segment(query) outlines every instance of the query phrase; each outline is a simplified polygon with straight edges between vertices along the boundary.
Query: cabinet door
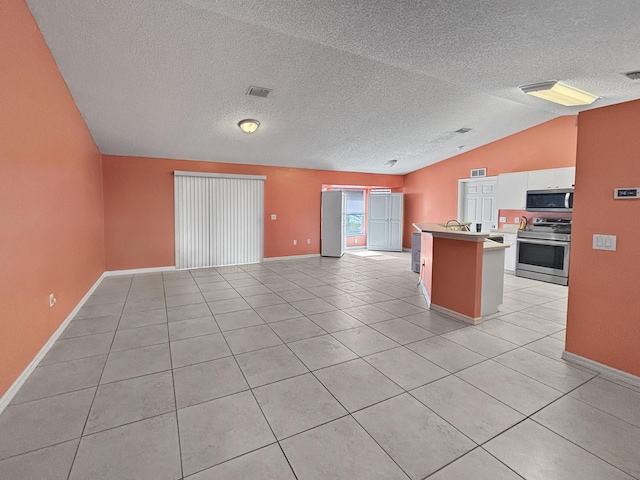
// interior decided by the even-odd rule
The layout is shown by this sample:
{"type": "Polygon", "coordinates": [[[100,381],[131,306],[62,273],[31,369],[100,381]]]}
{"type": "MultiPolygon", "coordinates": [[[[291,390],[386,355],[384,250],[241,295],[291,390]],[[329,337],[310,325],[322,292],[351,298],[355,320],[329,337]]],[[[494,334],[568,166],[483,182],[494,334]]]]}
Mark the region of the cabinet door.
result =
{"type": "Polygon", "coordinates": [[[500,174],[498,177],[498,209],[519,210],[524,210],[526,206],[526,191],[528,188],[528,172],[516,172],[514,173],[500,174]]]}
{"type": "Polygon", "coordinates": [[[511,273],[515,273],[516,264],[516,260],[517,234],[504,234],[504,243],[509,245],[511,247],[505,250],[505,264],[504,268],[506,272],[511,273]]]}
{"type": "Polygon", "coordinates": [[[537,170],[528,172],[527,190],[540,190],[544,189],[553,188],[555,181],[554,169],[546,169],[544,170],[537,170]]]}
{"type": "Polygon", "coordinates": [[[562,168],[554,169],[554,188],[573,188],[575,181],[575,167],[568,167],[562,168]]]}

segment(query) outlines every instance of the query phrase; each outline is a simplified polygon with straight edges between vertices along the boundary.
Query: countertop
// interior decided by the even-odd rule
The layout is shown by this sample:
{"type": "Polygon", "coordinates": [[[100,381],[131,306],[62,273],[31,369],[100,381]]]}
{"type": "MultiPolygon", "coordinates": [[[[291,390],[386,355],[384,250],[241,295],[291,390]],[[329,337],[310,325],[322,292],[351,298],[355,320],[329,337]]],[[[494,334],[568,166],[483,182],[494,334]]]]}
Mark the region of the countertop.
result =
{"type": "Polygon", "coordinates": [[[508,244],[501,243],[495,242],[491,240],[485,240],[483,247],[485,251],[488,250],[498,250],[503,249],[510,248],[510,245],[508,244]]]}
{"type": "Polygon", "coordinates": [[[436,223],[414,223],[413,225],[418,231],[431,234],[435,237],[439,237],[465,241],[478,242],[482,242],[490,236],[490,234],[482,232],[478,232],[458,231],[450,230],[436,223]]]}

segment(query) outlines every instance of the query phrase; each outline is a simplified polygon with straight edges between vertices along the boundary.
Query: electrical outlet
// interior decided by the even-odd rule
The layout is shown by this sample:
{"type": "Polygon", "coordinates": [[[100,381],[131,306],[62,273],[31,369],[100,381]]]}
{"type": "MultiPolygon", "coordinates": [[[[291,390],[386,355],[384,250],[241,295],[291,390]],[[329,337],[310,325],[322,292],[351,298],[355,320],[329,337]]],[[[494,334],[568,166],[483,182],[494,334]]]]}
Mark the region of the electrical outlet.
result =
{"type": "Polygon", "coordinates": [[[506,217],[499,217],[499,222],[504,223],[506,223],[506,217]]]}
{"type": "Polygon", "coordinates": [[[297,240],[294,239],[293,241],[293,245],[297,245],[297,240]]]}
{"type": "Polygon", "coordinates": [[[53,293],[51,293],[49,297],[49,306],[52,307],[54,306],[57,300],[53,293]]]}
{"type": "Polygon", "coordinates": [[[307,244],[311,245],[309,244],[311,244],[311,239],[307,239],[307,244]]]}
{"type": "Polygon", "coordinates": [[[514,219],[514,223],[519,223],[520,219],[520,217],[515,217],[514,219]]]}
{"type": "Polygon", "coordinates": [[[354,239],[354,243],[357,244],[358,243],[358,239],[356,239],[358,238],[354,239]]]}
{"type": "Polygon", "coordinates": [[[275,214],[271,214],[271,220],[275,220],[277,219],[277,215],[275,214]]]}

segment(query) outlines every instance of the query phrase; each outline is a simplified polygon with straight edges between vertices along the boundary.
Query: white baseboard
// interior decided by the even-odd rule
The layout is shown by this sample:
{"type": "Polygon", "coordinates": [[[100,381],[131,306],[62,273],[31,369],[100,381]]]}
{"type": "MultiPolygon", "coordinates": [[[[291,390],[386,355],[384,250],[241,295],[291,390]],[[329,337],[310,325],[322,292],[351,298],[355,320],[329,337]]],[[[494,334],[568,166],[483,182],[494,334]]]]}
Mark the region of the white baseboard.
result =
{"type": "Polygon", "coordinates": [[[623,381],[637,387],[640,387],[640,377],[628,373],[600,363],[578,355],[572,353],[564,350],[561,358],[571,363],[588,368],[597,372],[623,381]]]}
{"type": "Polygon", "coordinates": [[[13,398],[54,344],[68,325],[101,282],[107,275],[108,272],[104,272],[56,330],[34,358],[14,382],[0,399],[0,414],[7,407],[13,398]]]}
{"type": "Polygon", "coordinates": [[[419,286],[427,303],[427,307],[430,308],[431,304],[431,302],[430,298],[422,281],[421,279],[419,282],[419,286]]]}
{"type": "Polygon", "coordinates": [[[475,325],[481,324],[483,321],[483,317],[478,317],[476,318],[468,316],[441,306],[436,305],[431,302],[430,309],[435,311],[441,314],[468,324],[475,325]]]}
{"type": "Polygon", "coordinates": [[[175,266],[166,266],[164,267],[159,267],[145,268],[124,270],[108,271],[104,272],[103,276],[105,277],[120,276],[124,275],[156,273],[160,272],[171,271],[177,270],[175,266]]]}
{"type": "Polygon", "coordinates": [[[310,254],[294,255],[290,256],[272,257],[264,258],[263,261],[266,262],[272,261],[287,260],[299,259],[310,258],[320,257],[320,256],[319,252],[318,254],[310,254]]]}

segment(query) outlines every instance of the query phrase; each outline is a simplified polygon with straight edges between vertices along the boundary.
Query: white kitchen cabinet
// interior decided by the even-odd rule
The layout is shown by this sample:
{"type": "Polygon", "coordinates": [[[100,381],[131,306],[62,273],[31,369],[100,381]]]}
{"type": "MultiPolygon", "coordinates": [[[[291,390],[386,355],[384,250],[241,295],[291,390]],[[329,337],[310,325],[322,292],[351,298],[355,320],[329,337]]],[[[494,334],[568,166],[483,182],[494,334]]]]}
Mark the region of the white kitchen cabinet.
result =
{"type": "Polygon", "coordinates": [[[505,250],[504,267],[505,272],[510,273],[515,273],[516,264],[517,256],[517,233],[504,233],[504,244],[510,246],[505,250]]]}
{"type": "Polygon", "coordinates": [[[575,167],[566,167],[564,168],[537,170],[528,172],[527,190],[537,190],[561,188],[572,188],[575,181],[575,167]]]}
{"type": "Polygon", "coordinates": [[[554,188],[573,188],[575,181],[575,167],[568,167],[562,168],[554,169],[554,188]]]}
{"type": "Polygon", "coordinates": [[[516,172],[498,175],[498,198],[497,203],[498,209],[515,210],[524,210],[526,205],[526,191],[528,188],[528,172],[516,172]]]}
{"type": "Polygon", "coordinates": [[[367,247],[369,250],[390,251],[402,251],[403,206],[403,194],[399,193],[383,194],[375,194],[371,193],[369,197],[367,240],[367,247]]]}

